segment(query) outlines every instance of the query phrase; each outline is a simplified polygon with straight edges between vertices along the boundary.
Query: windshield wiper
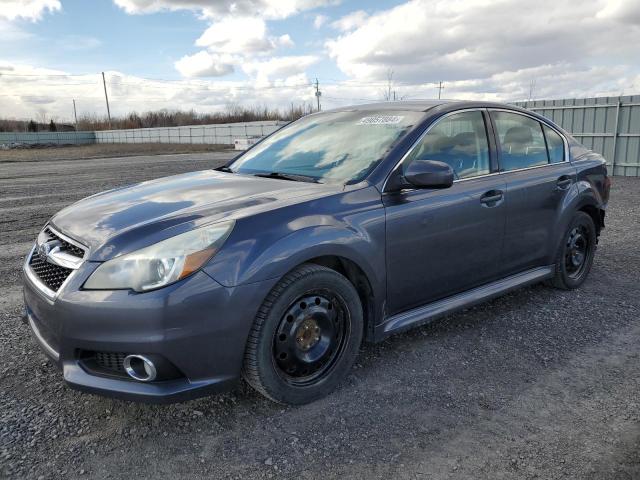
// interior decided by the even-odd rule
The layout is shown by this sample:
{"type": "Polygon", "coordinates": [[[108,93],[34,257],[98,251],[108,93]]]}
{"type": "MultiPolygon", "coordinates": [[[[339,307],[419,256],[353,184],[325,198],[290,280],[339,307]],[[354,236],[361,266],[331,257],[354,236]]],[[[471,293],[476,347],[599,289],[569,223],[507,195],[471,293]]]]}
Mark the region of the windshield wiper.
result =
{"type": "Polygon", "coordinates": [[[316,178],[309,176],[294,174],[285,173],[279,172],[270,172],[266,173],[256,173],[252,175],[259,177],[279,179],[284,180],[304,182],[313,183],[320,183],[316,178]]]}
{"type": "Polygon", "coordinates": [[[228,166],[224,165],[224,166],[219,167],[214,170],[224,172],[230,173],[234,173],[228,166]]]}

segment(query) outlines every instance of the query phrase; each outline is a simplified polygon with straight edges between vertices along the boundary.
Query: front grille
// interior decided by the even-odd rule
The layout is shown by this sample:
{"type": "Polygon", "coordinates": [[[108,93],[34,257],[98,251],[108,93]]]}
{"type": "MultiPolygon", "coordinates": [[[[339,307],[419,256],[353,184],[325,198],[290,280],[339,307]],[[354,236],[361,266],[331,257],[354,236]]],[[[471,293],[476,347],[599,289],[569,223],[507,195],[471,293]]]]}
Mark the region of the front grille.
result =
{"type": "Polygon", "coordinates": [[[61,287],[64,282],[73,271],[72,269],[67,268],[50,263],[41,257],[35,249],[29,262],[29,266],[42,283],[50,289],[55,292],[61,287]]]}
{"type": "Polygon", "coordinates": [[[61,250],[69,254],[82,259],[85,253],[83,249],[65,240],[56,234],[47,226],[44,231],[48,238],[48,240],[58,240],[61,244],[61,250]]]}
{"type": "Polygon", "coordinates": [[[81,264],[86,252],[82,247],[76,245],[65,239],[51,228],[47,225],[39,235],[37,241],[37,245],[28,261],[29,268],[35,277],[50,291],[57,292],[74,270],[81,264]],[[46,244],[47,250],[53,249],[48,257],[39,254],[39,249],[46,244]],[[67,255],[62,257],[64,261],[54,258],[59,252],[67,255]],[[68,261],[74,256],[77,260],[68,261]],[[57,264],[62,262],[62,266],[57,264]]]}

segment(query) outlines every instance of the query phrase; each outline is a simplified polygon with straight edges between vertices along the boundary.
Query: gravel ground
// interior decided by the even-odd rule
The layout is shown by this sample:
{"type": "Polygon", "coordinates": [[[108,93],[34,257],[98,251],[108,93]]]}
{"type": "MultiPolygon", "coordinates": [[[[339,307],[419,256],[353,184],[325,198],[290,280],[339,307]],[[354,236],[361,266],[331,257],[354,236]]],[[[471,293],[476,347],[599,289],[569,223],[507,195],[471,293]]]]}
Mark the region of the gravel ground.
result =
{"type": "Polygon", "coordinates": [[[85,145],[43,146],[34,145],[29,148],[19,149],[0,150],[0,164],[10,162],[37,162],[53,160],[84,160],[92,158],[100,158],[149,155],[212,152],[229,149],[229,146],[219,145],[195,144],[175,144],[146,143],[142,144],[93,144],[85,145]]]}
{"type": "Polygon", "coordinates": [[[69,162],[63,161],[0,165],[0,290],[0,476],[11,478],[361,478],[431,479],[436,478],[531,478],[640,479],[640,354],[640,299],[636,289],[640,276],[640,179],[615,178],[607,223],[590,277],[581,289],[569,293],[537,285],[374,345],[364,345],[357,366],[337,393],[306,407],[285,407],[272,404],[241,384],[234,392],[171,406],[152,406],[123,402],[75,392],[64,386],[60,373],[43,356],[20,320],[21,302],[19,278],[21,260],[46,218],[70,202],[100,190],[139,180],[218,165],[227,152],[169,157],[140,157],[69,162]]]}

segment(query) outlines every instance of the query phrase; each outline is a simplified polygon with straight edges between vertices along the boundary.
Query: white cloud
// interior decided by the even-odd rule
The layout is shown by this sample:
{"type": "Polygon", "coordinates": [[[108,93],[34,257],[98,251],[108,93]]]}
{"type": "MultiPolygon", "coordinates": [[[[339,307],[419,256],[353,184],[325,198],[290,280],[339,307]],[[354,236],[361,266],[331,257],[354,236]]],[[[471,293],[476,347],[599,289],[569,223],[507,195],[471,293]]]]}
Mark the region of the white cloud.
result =
{"type": "Polygon", "coordinates": [[[260,87],[270,84],[270,79],[275,79],[282,80],[296,75],[303,74],[307,68],[319,61],[319,57],[308,55],[304,56],[291,56],[275,57],[262,61],[253,61],[245,62],[242,66],[244,72],[256,79],[256,86],[260,87]]]}
{"type": "Polygon", "coordinates": [[[284,34],[277,38],[277,45],[283,47],[290,47],[294,46],[294,43],[289,34],[284,34]]]}
{"type": "Polygon", "coordinates": [[[608,18],[619,20],[624,23],[633,24],[640,26],[640,2],[637,0],[609,0],[604,8],[598,12],[597,17],[605,19],[608,18]]]}
{"type": "Polygon", "coordinates": [[[332,27],[338,30],[345,31],[349,31],[359,27],[364,24],[368,16],[367,12],[362,10],[358,10],[351,13],[331,23],[332,27]]]}
{"type": "Polygon", "coordinates": [[[193,55],[187,55],[183,57],[175,63],[175,68],[185,77],[214,77],[223,76],[234,72],[234,65],[238,60],[228,54],[216,54],[205,51],[201,51],[193,55]]]}
{"type": "Polygon", "coordinates": [[[256,17],[241,17],[227,16],[216,22],[212,23],[202,35],[196,41],[196,46],[207,47],[210,51],[218,53],[243,54],[253,54],[270,52],[280,46],[291,46],[293,43],[289,35],[283,35],[279,37],[268,36],[267,27],[265,21],[256,17]]]}
{"type": "Polygon", "coordinates": [[[328,16],[321,14],[319,14],[315,16],[313,24],[315,29],[319,29],[329,20],[328,16]]]}
{"type": "Polygon", "coordinates": [[[339,3],[339,0],[114,0],[114,2],[128,13],[133,14],[140,14],[151,13],[166,10],[190,10],[199,12],[205,17],[214,18],[230,14],[242,16],[257,15],[263,18],[272,19],[283,19],[302,11],[339,3]]]}
{"type": "Polygon", "coordinates": [[[33,21],[40,20],[44,12],[53,12],[61,10],[61,4],[59,0],[0,0],[0,16],[10,20],[21,18],[33,21]]]}
{"type": "MultiPolygon", "coordinates": [[[[637,55],[636,45],[640,44],[640,29],[631,28],[612,18],[597,18],[604,4],[601,0],[584,0],[578,10],[572,2],[515,0],[496,2],[488,0],[410,0],[402,5],[371,15],[359,26],[327,42],[328,53],[342,71],[352,77],[362,79],[384,79],[389,68],[394,69],[394,79],[412,82],[449,81],[473,78],[486,78],[503,71],[515,71],[541,65],[565,62],[587,65],[593,64],[638,63],[633,60],[637,55]]],[[[638,5],[637,0],[627,5],[638,5]]]]}
{"type": "MultiPolygon", "coordinates": [[[[306,10],[338,3],[341,0],[114,0],[115,4],[122,8],[129,14],[143,14],[161,11],[192,10],[211,22],[208,27],[195,42],[196,46],[207,49],[191,55],[184,56],[173,65],[184,77],[221,76],[232,73],[241,64],[248,65],[250,70],[256,64],[255,56],[263,57],[281,47],[290,47],[295,44],[289,34],[274,36],[269,33],[266,20],[283,19],[306,10]]],[[[268,75],[254,70],[263,81],[267,81],[268,75]]]]}

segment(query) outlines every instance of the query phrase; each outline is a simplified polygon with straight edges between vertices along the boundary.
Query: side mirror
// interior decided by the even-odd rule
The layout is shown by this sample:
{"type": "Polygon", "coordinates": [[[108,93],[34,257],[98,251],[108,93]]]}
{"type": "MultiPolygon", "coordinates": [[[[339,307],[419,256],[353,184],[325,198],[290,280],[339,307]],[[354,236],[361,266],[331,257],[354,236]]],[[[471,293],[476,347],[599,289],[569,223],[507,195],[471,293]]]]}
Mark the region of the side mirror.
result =
{"type": "Polygon", "coordinates": [[[443,162],[428,160],[414,160],[408,167],[404,174],[405,180],[415,187],[420,188],[431,188],[442,189],[451,187],[454,179],[454,173],[451,166],[443,162]]]}

